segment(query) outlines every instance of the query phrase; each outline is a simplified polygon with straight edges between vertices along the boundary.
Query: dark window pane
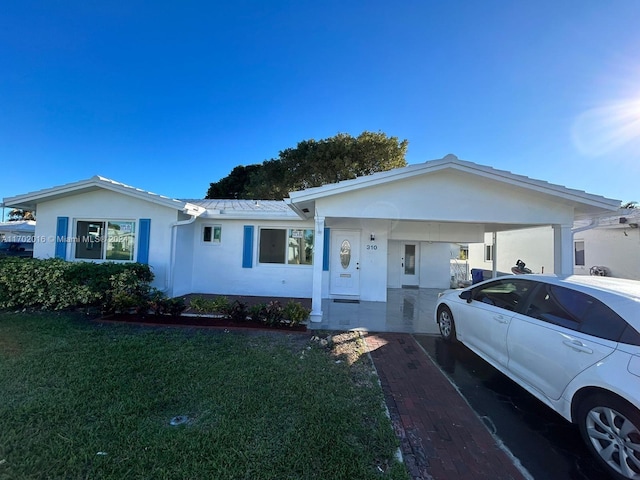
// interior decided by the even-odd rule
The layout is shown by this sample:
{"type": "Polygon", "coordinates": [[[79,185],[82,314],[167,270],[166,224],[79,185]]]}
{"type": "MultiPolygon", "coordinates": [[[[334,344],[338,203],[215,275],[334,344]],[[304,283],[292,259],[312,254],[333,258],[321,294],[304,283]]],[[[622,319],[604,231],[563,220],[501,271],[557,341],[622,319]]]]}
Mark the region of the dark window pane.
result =
{"type": "Polygon", "coordinates": [[[617,342],[628,324],[619,315],[597,299],[592,299],[591,305],[585,314],[581,324],[580,331],[590,335],[617,342]]]}
{"type": "Polygon", "coordinates": [[[203,230],[203,241],[206,242],[211,242],[212,240],[212,227],[210,226],[205,226],[203,230]]]}
{"type": "MultiPolygon", "coordinates": [[[[578,330],[579,324],[579,320],[570,313],[558,300],[557,295],[559,287],[555,287],[543,284],[535,293],[527,310],[526,315],[553,324],[562,326],[569,329],[578,330]]],[[[570,303],[572,296],[561,294],[565,303],[570,303]]]]}
{"type": "Polygon", "coordinates": [[[82,259],[102,259],[103,240],[105,236],[104,227],[104,222],[84,221],[77,221],[75,252],[75,258],[82,259]]]}
{"type": "Polygon", "coordinates": [[[628,324],[620,338],[619,342],[631,345],[640,346],[640,333],[628,324]]]}
{"type": "Polygon", "coordinates": [[[584,241],[576,241],[574,244],[574,251],[575,265],[578,266],[584,266],[585,264],[585,250],[584,241]]]}
{"type": "Polygon", "coordinates": [[[273,263],[284,264],[285,261],[287,230],[281,229],[260,229],[260,235],[259,258],[259,263],[273,263]]]}
{"type": "Polygon", "coordinates": [[[416,251],[416,245],[410,244],[405,244],[404,261],[404,275],[415,275],[416,251]]]}

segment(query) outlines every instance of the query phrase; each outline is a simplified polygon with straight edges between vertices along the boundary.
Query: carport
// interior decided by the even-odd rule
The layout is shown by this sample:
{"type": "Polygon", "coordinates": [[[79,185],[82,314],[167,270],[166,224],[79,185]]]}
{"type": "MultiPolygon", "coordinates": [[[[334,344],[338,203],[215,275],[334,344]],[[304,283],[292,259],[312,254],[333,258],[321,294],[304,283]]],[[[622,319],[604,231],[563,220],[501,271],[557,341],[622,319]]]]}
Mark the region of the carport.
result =
{"type": "MultiPolygon", "coordinates": [[[[387,302],[388,290],[399,288],[440,289],[449,288],[450,274],[451,243],[483,243],[485,234],[541,226],[552,226],[554,234],[555,274],[571,274],[573,269],[573,248],[572,227],[575,220],[609,213],[618,209],[621,201],[599,196],[462,160],[451,154],[443,158],[324,186],[291,193],[287,203],[304,218],[315,220],[315,245],[325,247],[314,249],[312,301],[312,320],[321,322],[323,310],[330,302],[387,302]]],[[[499,245],[494,245],[494,260],[499,245]]]]}

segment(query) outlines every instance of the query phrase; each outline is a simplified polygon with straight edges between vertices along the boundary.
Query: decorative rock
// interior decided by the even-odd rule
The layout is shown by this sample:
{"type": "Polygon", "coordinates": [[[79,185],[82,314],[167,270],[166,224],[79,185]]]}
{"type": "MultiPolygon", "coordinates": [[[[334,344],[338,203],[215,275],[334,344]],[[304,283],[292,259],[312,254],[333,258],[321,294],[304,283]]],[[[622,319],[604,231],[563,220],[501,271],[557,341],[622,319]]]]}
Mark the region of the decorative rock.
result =
{"type": "Polygon", "coordinates": [[[180,416],[173,417],[170,421],[170,425],[175,426],[187,423],[190,419],[188,417],[184,415],[180,415],[180,416]]]}

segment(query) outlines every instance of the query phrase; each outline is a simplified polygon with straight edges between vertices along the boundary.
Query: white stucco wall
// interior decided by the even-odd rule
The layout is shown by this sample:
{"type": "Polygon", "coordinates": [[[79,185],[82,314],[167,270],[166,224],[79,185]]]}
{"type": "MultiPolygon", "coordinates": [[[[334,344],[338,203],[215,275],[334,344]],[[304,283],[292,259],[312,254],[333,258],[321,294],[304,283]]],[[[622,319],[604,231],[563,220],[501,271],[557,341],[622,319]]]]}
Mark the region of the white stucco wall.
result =
{"type": "MultiPolygon", "coordinates": [[[[573,273],[579,275],[589,275],[591,266],[605,266],[613,277],[640,280],[640,229],[620,227],[606,228],[602,227],[579,232],[574,235],[573,241],[585,241],[585,266],[574,266],[573,273]]],[[[535,273],[554,273],[553,248],[553,230],[551,226],[498,233],[498,271],[509,272],[519,258],[535,273]]],[[[484,244],[492,244],[492,234],[485,234],[485,243],[469,244],[469,267],[491,270],[491,262],[484,261],[484,244]]]]}
{"type": "Polygon", "coordinates": [[[440,288],[447,289],[450,285],[450,244],[446,243],[439,243],[421,242],[420,247],[421,255],[420,268],[420,288],[440,288]]]}
{"type": "MultiPolygon", "coordinates": [[[[202,293],[228,295],[243,295],[311,298],[313,265],[259,264],[259,228],[279,228],[314,229],[313,221],[302,222],[292,221],[260,221],[255,219],[239,220],[198,219],[194,224],[190,247],[193,252],[191,266],[192,278],[189,292],[181,293],[202,293]],[[244,225],[254,226],[253,239],[253,257],[252,268],[242,268],[244,225]],[[217,244],[207,244],[201,241],[201,227],[205,225],[222,225],[221,242],[217,244]]],[[[314,245],[314,248],[322,248],[322,245],[314,245]]]]}
{"type": "Polygon", "coordinates": [[[585,266],[574,266],[574,274],[589,275],[589,271],[592,266],[605,266],[610,272],[611,276],[636,280],[640,280],[640,229],[636,228],[617,227],[615,228],[598,228],[579,232],[574,235],[574,241],[581,240],[585,241],[585,266]]]}
{"type": "MultiPolygon", "coordinates": [[[[553,230],[551,226],[538,227],[497,233],[497,271],[509,273],[519,258],[535,273],[554,273],[553,242],[553,230]]],[[[484,260],[485,255],[484,246],[493,244],[493,238],[491,233],[485,233],[484,243],[469,244],[469,268],[492,270],[492,262],[484,260]]]]}
{"type": "MultiPolygon", "coordinates": [[[[171,236],[169,225],[177,220],[177,210],[166,207],[106,190],[95,191],[38,203],[37,210],[36,237],[39,241],[34,244],[34,258],[51,258],[55,256],[55,241],[57,222],[57,217],[69,217],[67,236],[73,236],[75,232],[75,220],[132,220],[137,221],[141,218],[151,218],[150,228],[149,263],[155,276],[154,285],[160,289],[166,289],[168,284],[169,257],[171,236]]],[[[71,242],[66,245],[66,260],[74,260],[74,247],[71,242]]],[[[137,239],[133,254],[137,257],[137,239]]]]}

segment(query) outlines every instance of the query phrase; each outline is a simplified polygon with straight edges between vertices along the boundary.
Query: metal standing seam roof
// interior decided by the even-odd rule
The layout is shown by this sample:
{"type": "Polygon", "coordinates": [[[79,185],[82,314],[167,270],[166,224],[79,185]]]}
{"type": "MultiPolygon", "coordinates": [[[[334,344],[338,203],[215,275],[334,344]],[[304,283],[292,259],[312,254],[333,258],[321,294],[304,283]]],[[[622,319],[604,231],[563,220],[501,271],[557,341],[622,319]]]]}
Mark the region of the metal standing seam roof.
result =
{"type": "Polygon", "coordinates": [[[183,201],[205,208],[209,216],[226,215],[231,216],[235,215],[242,216],[252,215],[259,216],[267,216],[291,218],[300,218],[289,206],[284,200],[255,200],[233,199],[189,199],[183,201]]]}

